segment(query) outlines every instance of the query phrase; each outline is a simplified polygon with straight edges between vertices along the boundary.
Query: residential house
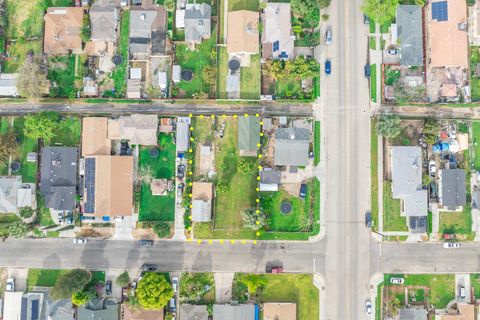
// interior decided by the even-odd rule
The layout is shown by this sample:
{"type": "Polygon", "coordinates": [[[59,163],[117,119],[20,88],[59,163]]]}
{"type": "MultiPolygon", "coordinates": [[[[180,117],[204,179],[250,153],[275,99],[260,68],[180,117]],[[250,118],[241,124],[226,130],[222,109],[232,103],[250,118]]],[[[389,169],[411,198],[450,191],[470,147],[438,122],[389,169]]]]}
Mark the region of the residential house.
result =
{"type": "Polygon", "coordinates": [[[83,80],[83,96],[86,97],[93,97],[98,96],[98,86],[95,80],[92,79],[94,78],[88,77],[84,77],[83,80]]]}
{"type": "Polygon", "coordinates": [[[128,304],[122,304],[123,319],[126,320],[163,320],[164,318],[164,310],[163,308],[159,310],[147,310],[135,307],[132,307],[128,304]]]}
{"type": "Polygon", "coordinates": [[[115,52],[117,37],[117,33],[119,22],[119,16],[120,10],[118,1],[110,0],[96,0],[89,9],[91,28],[91,41],[87,44],[85,50],[88,54],[102,56],[113,56],[115,52]]]}
{"type": "Polygon", "coordinates": [[[222,305],[218,304],[213,304],[213,320],[223,320],[227,319],[236,320],[258,320],[258,315],[259,313],[257,304],[226,304],[222,305]]]}
{"type": "Polygon", "coordinates": [[[290,128],[278,128],[275,133],[275,140],[274,163],[277,166],[307,166],[309,159],[309,153],[310,137],[311,133],[309,129],[296,127],[290,128]]]}
{"type": "Polygon", "coordinates": [[[157,146],[158,119],[157,115],[137,114],[133,114],[129,116],[122,116],[117,119],[108,119],[108,138],[116,140],[129,140],[130,143],[136,145],[144,145],[157,146]]]}
{"type": "Polygon", "coordinates": [[[180,319],[185,320],[207,320],[209,319],[207,307],[206,305],[196,305],[186,304],[182,304],[181,303],[179,312],[180,318],[180,319]]]}
{"type": "Polygon", "coordinates": [[[192,222],[209,222],[211,219],[212,211],[213,189],[213,184],[209,182],[194,182],[192,186],[192,222]]]}
{"type": "Polygon", "coordinates": [[[57,210],[73,210],[76,206],[78,158],[78,149],[75,147],[44,147],[41,152],[40,187],[41,194],[45,197],[45,207],[57,210]]]}
{"type": "Polygon", "coordinates": [[[422,8],[418,5],[399,5],[397,8],[396,18],[397,32],[397,37],[400,49],[400,64],[407,67],[414,66],[423,66],[423,33],[422,12],[422,8]]]}
{"type": "Polygon", "coordinates": [[[19,210],[19,208],[26,207],[33,207],[34,191],[34,185],[32,186],[29,184],[22,184],[22,176],[2,176],[0,179],[0,213],[17,213],[19,210]]]}
{"type": "Polygon", "coordinates": [[[428,320],[428,315],[426,310],[420,307],[416,307],[412,308],[404,308],[399,310],[399,320],[428,320]]]}
{"type": "Polygon", "coordinates": [[[428,192],[422,188],[422,156],[420,147],[408,146],[394,146],[391,150],[392,192],[392,198],[401,200],[401,211],[405,214],[408,219],[408,225],[411,231],[418,233],[426,232],[427,228],[428,200],[428,192]]]}
{"type": "Polygon", "coordinates": [[[84,9],[80,7],[49,7],[44,17],[45,22],[44,45],[43,49],[45,54],[60,55],[64,55],[72,53],[78,54],[83,52],[82,47],[81,31],[83,24],[84,9]]]}
{"type": "Polygon", "coordinates": [[[263,308],[263,320],[296,320],[296,303],[280,303],[270,302],[268,303],[264,303],[263,308]]]}
{"type": "Polygon", "coordinates": [[[161,56],[166,54],[166,49],[167,12],[163,6],[149,5],[151,6],[144,6],[132,7],[130,11],[130,32],[129,36],[130,40],[129,48],[131,56],[135,59],[145,60],[150,56],[161,56]]]}
{"type": "Polygon", "coordinates": [[[260,142],[260,122],[259,118],[250,116],[251,117],[240,117],[238,120],[238,148],[240,156],[246,156],[253,157],[257,156],[257,152],[259,148],[258,145],[260,142]]]}
{"type": "Polygon", "coordinates": [[[159,132],[164,133],[169,133],[173,132],[173,119],[171,118],[160,118],[159,132]]]}
{"type": "Polygon", "coordinates": [[[117,320],[120,318],[119,309],[119,304],[116,303],[116,301],[108,299],[100,299],[96,298],[91,300],[84,305],[78,307],[77,314],[77,320],[117,320]]]}
{"type": "Polygon", "coordinates": [[[186,6],[184,19],[185,35],[185,41],[195,45],[201,43],[203,39],[209,39],[211,35],[211,5],[204,3],[199,4],[193,3],[195,4],[187,4],[186,6]]]}
{"type": "Polygon", "coordinates": [[[292,33],[291,22],[291,12],[290,3],[275,3],[271,2],[267,4],[262,17],[263,28],[262,33],[262,57],[265,59],[294,59],[294,45],[295,37],[292,33]]]}
{"type": "Polygon", "coordinates": [[[179,83],[181,80],[181,66],[179,65],[173,65],[172,70],[172,81],[175,83],[179,83]]]}
{"type": "Polygon", "coordinates": [[[190,119],[187,117],[179,117],[177,120],[176,141],[176,148],[177,152],[185,152],[187,151],[189,147],[190,129],[190,119]]]}
{"type": "Polygon", "coordinates": [[[269,191],[278,191],[279,184],[281,183],[281,172],[278,170],[273,169],[269,168],[265,168],[261,170],[260,175],[260,184],[259,186],[260,192],[269,191]]]}
{"type": "Polygon", "coordinates": [[[444,207],[443,210],[453,211],[460,210],[465,206],[466,202],[466,174],[464,169],[443,169],[438,172],[439,199],[439,203],[444,207]]]}
{"type": "Polygon", "coordinates": [[[110,155],[112,147],[111,146],[111,141],[108,137],[107,133],[108,129],[108,118],[104,117],[84,117],[82,127],[82,156],[95,155],[110,155]]]}
{"type": "Polygon", "coordinates": [[[5,97],[15,97],[19,96],[19,93],[17,87],[17,80],[18,74],[14,74],[2,73],[0,75],[0,96],[5,97]]]}
{"type": "Polygon", "coordinates": [[[249,55],[259,53],[259,38],[258,23],[259,17],[258,12],[243,10],[233,11],[228,12],[227,27],[227,51],[229,54],[233,54],[249,60],[249,55]]]}
{"type": "Polygon", "coordinates": [[[8,320],[14,320],[18,319],[25,320],[35,320],[42,319],[42,316],[45,294],[41,292],[31,292],[27,293],[19,292],[5,292],[4,298],[4,302],[3,319],[8,320]]]}
{"type": "Polygon", "coordinates": [[[476,320],[477,318],[476,316],[475,305],[473,304],[457,303],[457,308],[458,309],[449,311],[448,314],[436,314],[435,317],[436,320],[476,320]]]}

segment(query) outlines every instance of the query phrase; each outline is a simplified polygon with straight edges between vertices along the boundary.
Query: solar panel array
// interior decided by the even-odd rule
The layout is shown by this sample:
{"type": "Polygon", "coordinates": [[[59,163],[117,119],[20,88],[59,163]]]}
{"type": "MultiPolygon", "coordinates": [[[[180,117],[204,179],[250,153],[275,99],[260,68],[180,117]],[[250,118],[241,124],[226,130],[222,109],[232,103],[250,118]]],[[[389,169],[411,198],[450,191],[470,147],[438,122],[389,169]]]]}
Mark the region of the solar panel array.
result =
{"type": "Polygon", "coordinates": [[[32,300],[31,303],[31,315],[30,319],[33,320],[38,320],[39,318],[39,300],[32,300]]]}
{"type": "Polygon", "coordinates": [[[84,213],[94,213],[95,207],[95,182],[96,158],[86,158],[85,161],[85,177],[86,201],[84,205],[84,213]]]}
{"type": "Polygon", "coordinates": [[[448,21],[448,5],[447,1],[442,1],[438,2],[433,2],[432,5],[432,19],[439,21],[448,21]]]}
{"type": "Polygon", "coordinates": [[[280,59],[284,59],[288,58],[288,54],[284,51],[283,50],[279,56],[280,59]]]}
{"type": "Polygon", "coordinates": [[[273,44],[273,50],[274,52],[279,50],[279,41],[275,41],[273,44]]]}

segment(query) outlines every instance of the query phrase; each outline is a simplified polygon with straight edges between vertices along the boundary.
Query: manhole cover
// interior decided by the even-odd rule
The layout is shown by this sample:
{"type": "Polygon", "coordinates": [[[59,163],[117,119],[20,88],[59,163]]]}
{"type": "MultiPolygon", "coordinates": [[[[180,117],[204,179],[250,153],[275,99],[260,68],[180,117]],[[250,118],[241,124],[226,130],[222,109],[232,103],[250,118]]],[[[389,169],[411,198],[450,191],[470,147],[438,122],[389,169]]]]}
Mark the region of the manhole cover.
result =
{"type": "Polygon", "coordinates": [[[188,70],[183,70],[181,74],[181,76],[182,80],[187,81],[191,81],[193,77],[193,73],[192,71],[187,69],[188,70]]]}
{"type": "Polygon", "coordinates": [[[282,213],[284,214],[288,214],[292,211],[292,207],[291,203],[287,202],[282,202],[281,204],[281,208],[280,208],[282,213]]]}
{"type": "Polygon", "coordinates": [[[10,168],[12,172],[18,172],[20,170],[21,166],[19,162],[13,162],[10,164],[10,168]]]}
{"type": "Polygon", "coordinates": [[[121,55],[114,55],[112,59],[112,62],[115,63],[113,64],[117,66],[120,65],[123,61],[123,59],[121,55]]]}
{"type": "Polygon", "coordinates": [[[159,150],[157,148],[153,148],[151,149],[150,149],[149,153],[152,158],[154,158],[158,157],[159,153],[159,150]]]}
{"type": "Polygon", "coordinates": [[[235,59],[231,59],[228,63],[228,66],[231,71],[237,71],[240,67],[240,63],[239,61],[235,59]]]}

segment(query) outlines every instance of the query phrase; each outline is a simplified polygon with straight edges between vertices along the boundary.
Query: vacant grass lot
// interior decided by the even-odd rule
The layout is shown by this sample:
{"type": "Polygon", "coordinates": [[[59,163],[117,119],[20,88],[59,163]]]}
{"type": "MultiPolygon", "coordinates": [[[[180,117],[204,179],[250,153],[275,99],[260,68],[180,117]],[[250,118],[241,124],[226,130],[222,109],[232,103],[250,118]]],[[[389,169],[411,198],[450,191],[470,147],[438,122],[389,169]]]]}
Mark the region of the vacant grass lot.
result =
{"type": "Polygon", "coordinates": [[[470,205],[466,205],[463,212],[440,212],[439,230],[441,233],[452,234],[456,234],[459,239],[467,240],[473,240],[474,234],[472,231],[472,226],[471,209],[470,205]]]}
{"type": "Polygon", "coordinates": [[[50,142],[50,145],[58,145],[74,147],[79,146],[81,138],[81,125],[79,117],[69,116],[62,120],[59,124],[59,126],[54,137],[50,142]]]}
{"type": "Polygon", "coordinates": [[[42,52],[42,45],[43,45],[41,40],[30,40],[28,41],[24,40],[20,40],[16,42],[9,45],[8,50],[10,56],[9,59],[4,61],[4,69],[6,73],[15,73],[24,62],[26,57],[29,52],[37,53],[42,52]]]}
{"type": "Polygon", "coordinates": [[[293,99],[298,98],[298,97],[303,91],[300,80],[281,79],[276,81],[275,91],[275,95],[279,98],[288,99],[293,99]]]}
{"type": "Polygon", "coordinates": [[[202,177],[200,173],[200,154],[202,145],[206,143],[213,143],[214,139],[213,135],[214,123],[214,119],[210,118],[211,117],[206,117],[202,119],[195,117],[192,122],[194,137],[196,142],[195,145],[195,156],[194,167],[193,172],[195,179],[199,179],[202,177]]]}
{"type": "MultiPolygon", "coordinates": [[[[66,269],[57,270],[47,269],[29,269],[27,279],[27,290],[31,291],[33,287],[53,287],[59,277],[67,273],[72,270],[66,269]]],[[[93,285],[100,281],[105,282],[105,272],[101,271],[91,271],[92,275],[92,279],[87,286],[88,287],[93,285]]]]}
{"type": "Polygon", "coordinates": [[[407,231],[408,229],[406,222],[406,218],[400,215],[400,199],[393,199],[392,196],[391,181],[384,181],[383,184],[383,231],[407,231]]]}
{"type": "Polygon", "coordinates": [[[183,44],[177,45],[176,50],[175,60],[182,68],[182,70],[188,69],[193,72],[193,79],[190,81],[181,81],[178,85],[179,91],[177,95],[180,97],[190,98],[201,93],[210,95],[212,90],[212,86],[205,82],[203,79],[202,71],[205,66],[216,66],[215,54],[216,40],[216,27],[214,23],[212,23],[212,31],[211,38],[202,42],[194,51],[188,49],[187,45],[183,44]]]}
{"type": "Polygon", "coordinates": [[[250,67],[241,67],[240,76],[240,99],[259,99],[260,95],[261,78],[260,55],[256,54],[250,57],[250,67]]]}
{"type": "Polygon", "coordinates": [[[6,6],[7,24],[6,33],[6,37],[10,39],[37,37],[42,37],[43,33],[43,12],[45,8],[45,0],[6,0],[5,4],[6,6]]]}
{"type": "Polygon", "coordinates": [[[475,168],[476,170],[480,170],[480,121],[472,121],[472,131],[473,141],[472,141],[474,157],[474,162],[475,168]]]}
{"type": "Polygon", "coordinates": [[[128,63],[128,57],[129,35],[129,30],[130,12],[124,9],[121,17],[120,28],[120,33],[118,47],[118,53],[122,56],[123,60],[121,64],[119,65],[112,71],[111,76],[114,82],[115,90],[115,96],[119,97],[123,97],[125,93],[126,87],[126,75],[128,63]]]}
{"type": "Polygon", "coordinates": [[[470,46],[469,50],[470,56],[470,69],[471,89],[471,93],[472,101],[479,101],[480,99],[480,77],[476,77],[476,67],[480,62],[480,47],[478,46],[470,46]]]}
{"type": "Polygon", "coordinates": [[[218,47],[217,56],[217,98],[222,99],[227,99],[226,84],[226,79],[228,72],[228,57],[227,48],[223,46],[224,47],[218,47]]]}
{"type": "Polygon", "coordinates": [[[370,93],[371,99],[373,102],[377,102],[377,77],[376,79],[377,68],[376,64],[372,64],[371,66],[370,64],[370,93]]]}
{"type": "MultiPolygon", "coordinates": [[[[257,289],[256,294],[256,302],[293,302],[297,304],[297,320],[304,320],[319,319],[319,294],[318,290],[313,284],[312,275],[300,274],[280,274],[278,275],[248,275],[254,278],[264,279],[266,282],[262,289],[257,289]]],[[[245,284],[239,280],[241,275],[237,274],[234,279],[233,292],[233,298],[240,301],[244,300],[245,293],[248,290],[245,284]]]]}
{"type": "MultiPolygon", "coordinates": [[[[159,138],[159,154],[155,159],[149,155],[150,147],[140,147],[139,166],[151,167],[154,178],[161,178],[170,179],[174,177],[176,152],[175,143],[171,135],[160,133],[159,138]]],[[[165,196],[153,196],[151,193],[150,185],[143,183],[141,188],[139,218],[140,221],[173,221],[175,209],[175,195],[174,191],[165,196]]]]}
{"type": "Polygon", "coordinates": [[[37,170],[37,162],[27,162],[27,156],[29,152],[38,152],[38,142],[36,139],[32,139],[25,136],[23,132],[24,124],[24,117],[18,117],[14,119],[13,127],[18,141],[17,148],[13,156],[13,161],[20,161],[21,167],[19,173],[22,177],[23,182],[34,183],[36,182],[37,170]]]}
{"type": "Polygon", "coordinates": [[[75,55],[71,55],[69,56],[61,56],[49,58],[52,63],[58,63],[56,62],[64,63],[66,67],[64,70],[53,70],[51,67],[48,72],[48,79],[53,82],[50,88],[50,96],[55,97],[62,97],[75,98],[77,90],[74,85],[75,79],[75,55]]]}

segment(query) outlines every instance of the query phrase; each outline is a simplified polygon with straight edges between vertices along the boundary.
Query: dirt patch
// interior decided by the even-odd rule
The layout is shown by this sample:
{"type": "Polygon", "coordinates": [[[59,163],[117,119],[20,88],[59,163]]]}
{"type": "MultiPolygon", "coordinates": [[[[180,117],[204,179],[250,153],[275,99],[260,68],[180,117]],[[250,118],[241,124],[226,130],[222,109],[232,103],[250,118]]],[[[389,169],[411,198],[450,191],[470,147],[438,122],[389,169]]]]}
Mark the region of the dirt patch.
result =
{"type": "Polygon", "coordinates": [[[103,238],[112,237],[115,231],[113,227],[108,227],[104,228],[83,228],[78,232],[76,232],[77,237],[94,238],[103,238]]]}
{"type": "Polygon", "coordinates": [[[298,183],[285,183],[281,185],[281,189],[288,193],[290,195],[296,197],[298,197],[301,184],[300,182],[298,183]]]}

